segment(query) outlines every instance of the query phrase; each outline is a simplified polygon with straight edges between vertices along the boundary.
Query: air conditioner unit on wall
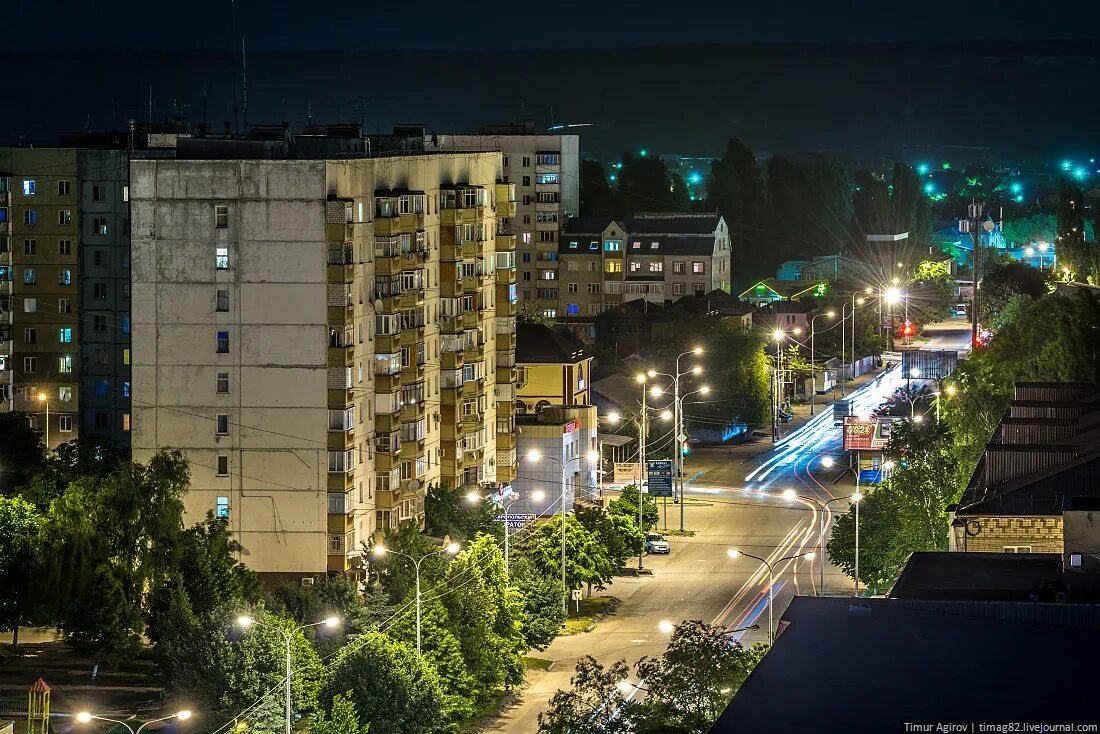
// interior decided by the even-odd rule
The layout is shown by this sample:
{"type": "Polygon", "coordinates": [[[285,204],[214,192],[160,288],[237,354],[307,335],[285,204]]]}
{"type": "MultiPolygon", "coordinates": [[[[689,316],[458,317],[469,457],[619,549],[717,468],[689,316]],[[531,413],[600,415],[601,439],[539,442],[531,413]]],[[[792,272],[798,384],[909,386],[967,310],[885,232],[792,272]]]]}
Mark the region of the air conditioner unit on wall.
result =
{"type": "Polygon", "coordinates": [[[301,582],[302,586],[311,586],[315,584],[315,579],[312,577],[302,577],[301,582]]]}

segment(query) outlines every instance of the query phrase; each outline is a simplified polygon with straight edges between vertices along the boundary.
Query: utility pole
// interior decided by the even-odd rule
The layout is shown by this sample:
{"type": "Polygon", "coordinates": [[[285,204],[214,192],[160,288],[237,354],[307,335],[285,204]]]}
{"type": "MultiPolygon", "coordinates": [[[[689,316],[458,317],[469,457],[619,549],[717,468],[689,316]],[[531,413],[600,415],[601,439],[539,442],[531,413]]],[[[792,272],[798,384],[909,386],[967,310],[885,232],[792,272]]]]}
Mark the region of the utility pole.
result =
{"type": "Polygon", "coordinates": [[[981,255],[980,257],[981,245],[979,227],[984,205],[972,199],[968,209],[973,246],[973,294],[971,311],[972,329],[971,349],[978,344],[978,324],[980,304],[979,285],[980,277],[981,255]]]}

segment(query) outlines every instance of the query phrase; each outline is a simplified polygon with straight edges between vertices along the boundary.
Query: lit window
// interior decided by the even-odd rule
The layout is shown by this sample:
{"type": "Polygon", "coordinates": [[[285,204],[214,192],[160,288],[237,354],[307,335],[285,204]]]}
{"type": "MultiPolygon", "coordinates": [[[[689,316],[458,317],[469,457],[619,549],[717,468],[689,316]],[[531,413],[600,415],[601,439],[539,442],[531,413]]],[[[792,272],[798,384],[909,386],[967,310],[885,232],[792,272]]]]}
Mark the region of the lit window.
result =
{"type": "Polygon", "coordinates": [[[24,313],[35,313],[37,309],[36,298],[24,298],[23,302],[24,306],[24,313]]]}
{"type": "Polygon", "coordinates": [[[123,382],[123,397],[130,397],[131,384],[128,380],[123,382]]]}
{"type": "MultiPolygon", "coordinates": [[[[215,516],[218,518],[229,518],[229,496],[217,496],[216,501],[215,516]]],[[[229,471],[221,472],[222,464],[222,460],[225,460],[226,468],[228,470],[228,457],[222,457],[218,457],[219,463],[219,476],[226,476],[229,471]]]]}
{"type": "Polygon", "coordinates": [[[567,315],[571,316],[579,314],[579,304],[567,304],[567,315]]]}
{"type": "Polygon", "coordinates": [[[71,224],[72,220],[72,214],[71,210],[58,210],[58,224],[63,226],[71,224]]]}
{"type": "Polygon", "coordinates": [[[72,399],[72,387],[59,387],[58,394],[59,392],[59,400],[63,402],[70,402],[72,399]]]}
{"type": "Polygon", "coordinates": [[[129,315],[125,315],[122,319],[122,327],[123,333],[130,333],[130,319],[129,315]]]}
{"type": "Polygon", "coordinates": [[[102,217],[95,217],[93,220],[93,233],[99,235],[104,236],[108,234],[108,223],[106,218],[102,217]]]}
{"type": "Polygon", "coordinates": [[[62,355],[59,357],[58,370],[61,373],[72,373],[73,357],[70,355],[62,355]]]}
{"type": "Polygon", "coordinates": [[[95,397],[107,397],[108,387],[107,379],[100,379],[95,381],[94,386],[95,397]]]}
{"type": "Polygon", "coordinates": [[[700,261],[694,261],[692,264],[692,270],[693,274],[705,274],[705,263],[700,261]]]}
{"type": "Polygon", "coordinates": [[[216,246],[215,264],[216,270],[227,270],[229,267],[229,254],[228,247],[222,246],[216,246]]]}
{"type": "Polygon", "coordinates": [[[58,274],[58,281],[59,285],[72,285],[72,276],[71,269],[63,268],[65,269],[59,269],[58,274]]]}
{"type": "Polygon", "coordinates": [[[24,277],[23,281],[25,285],[31,285],[36,284],[36,273],[35,269],[31,268],[24,268],[24,277]]]}
{"type": "Polygon", "coordinates": [[[122,416],[122,431],[127,432],[131,431],[131,417],[129,413],[123,413],[122,416]]]}
{"type": "Polygon", "coordinates": [[[30,196],[36,193],[36,180],[22,180],[22,190],[24,196],[30,196]]]}
{"type": "Polygon", "coordinates": [[[58,331],[58,335],[59,343],[72,343],[72,327],[61,327],[58,331]]]}
{"type": "Polygon", "coordinates": [[[130,365],[130,348],[123,348],[123,365],[130,365]]]}

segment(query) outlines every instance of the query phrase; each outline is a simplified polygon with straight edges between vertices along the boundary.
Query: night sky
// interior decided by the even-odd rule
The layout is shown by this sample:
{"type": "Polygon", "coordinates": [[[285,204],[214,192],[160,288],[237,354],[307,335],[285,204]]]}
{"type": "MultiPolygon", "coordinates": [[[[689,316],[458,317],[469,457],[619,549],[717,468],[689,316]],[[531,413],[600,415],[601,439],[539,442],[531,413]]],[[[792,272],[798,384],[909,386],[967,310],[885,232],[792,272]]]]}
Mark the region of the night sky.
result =
{"type": "Polygon", "coordinates": [[[640,148],[691,155],[718,155],[732,136],[763,152],[838,151],[863,159],[949,156],[987,158],[1094,156],[1100,97],[1093,92],[1100,75],[1100,2],[890,2],[798,0],[701,4],[504,0],[320,4],[278,0],[200,0],[181,3],[123,0],[14,0],[0,62],[6,70],[5,107],[20,114],[0,115],[0,142],[49,145],[63,132],[127,129],[128,120],[160,122],[178,114],[217,130],[244,127],[240,36],[247,38],[248,123],[362,122],[366,131],[386,132],[396,123],[422,123],[438,134],[473,130],[484,124],[531,118],[540,129],[556,123],[590,123],[581,137],[582,153],[605,157],[640,148]]]}
{"type": "MultiPolygon", "coordinates": [[[[919,2],[787,0],[780,2],[724,2],[683,4],[645,0],[626,2],[491,0],[464,2],[453,0],[417,0],[413,2],[314,3],[284,0],[235,0],[239,27],[254,50],[411,49],[434,48],[472,49],[613,48],[654,44],[837,41],[926,41],[1096,38],[1100,11],[1097,2],[1057,2],[923,0],[919,2]]],[[[141,0],[12,0],[16,9],[8,17],[5,46],[18,50],[66,47],[104,48],[222,49],[235,47],[232,0],[192,0],[184,3],[141,0]]]]}

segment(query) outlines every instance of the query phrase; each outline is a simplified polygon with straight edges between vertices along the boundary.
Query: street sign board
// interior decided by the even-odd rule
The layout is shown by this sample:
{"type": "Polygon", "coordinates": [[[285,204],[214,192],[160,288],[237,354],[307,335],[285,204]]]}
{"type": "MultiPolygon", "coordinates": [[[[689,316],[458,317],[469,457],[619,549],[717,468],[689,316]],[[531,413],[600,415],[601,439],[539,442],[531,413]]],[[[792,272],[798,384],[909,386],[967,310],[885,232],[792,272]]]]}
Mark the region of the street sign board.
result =
{"type": "Polygon", "coordinates": [[[851,415],[851,409],[849,401],[845,399],[835,400],[832,402],[834,423],[842,421],[851,415]]]}
{"type": "Polygon", "coordinates": [[[571,591],[571,597],[573,601],[578,601],[582,599],[582,589],[575,589],[571,591]]]}
{"type": "Polygon", "coordinates": [[[531,522],[536,518],[536,514],[524,513],[508,513],[497,515],[496,520],[498,522],[506,523],[509,528],[519,528],[531,522]]]}
{"type": "Polygon", "coordinates": [[[647,464],[648,484],[648,493],[655,497],[673,497],[672,479],[673,473],[671,460],[648,460],[647,464]]]}
{"type": "Polygon", "coordinates": [[[892,425],[893,419],[888,417],[864,419],[856,417],[848,417],[844,419],[843,442],[844,451],[857,450],[880,450],[886,447],[892,431],[892,425]]]}

